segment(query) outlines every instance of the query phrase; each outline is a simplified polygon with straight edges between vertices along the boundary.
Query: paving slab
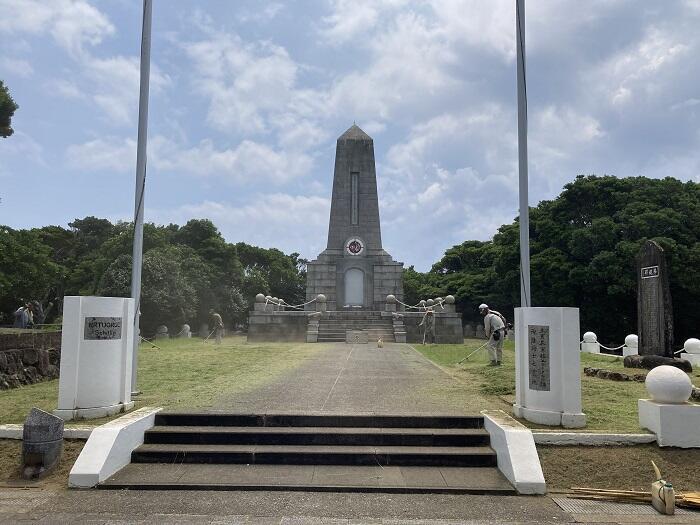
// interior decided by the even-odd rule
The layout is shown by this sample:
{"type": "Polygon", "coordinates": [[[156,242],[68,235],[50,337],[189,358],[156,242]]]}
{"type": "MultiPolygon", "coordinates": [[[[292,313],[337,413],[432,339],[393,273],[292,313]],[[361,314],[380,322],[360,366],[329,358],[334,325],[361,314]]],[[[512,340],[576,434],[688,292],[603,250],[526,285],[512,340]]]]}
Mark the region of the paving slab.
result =
{"type": "Polygon", "coordinates": [[[460,392],[462,385],[407,344],[386,343],[383,349],[378,349],[375,344],[355,344],[335,343],[307,359],[298,367],[291,370],[274,382],[245,393],[220,398],[212,408],[234,412],[259,413],[271,412],[354,413],[406,414],[425,413],[456,414],[476,414],[487,405],[486,400],[477,395],[449,396],[449,400],[430,393],[438,391],[460,392]]]}

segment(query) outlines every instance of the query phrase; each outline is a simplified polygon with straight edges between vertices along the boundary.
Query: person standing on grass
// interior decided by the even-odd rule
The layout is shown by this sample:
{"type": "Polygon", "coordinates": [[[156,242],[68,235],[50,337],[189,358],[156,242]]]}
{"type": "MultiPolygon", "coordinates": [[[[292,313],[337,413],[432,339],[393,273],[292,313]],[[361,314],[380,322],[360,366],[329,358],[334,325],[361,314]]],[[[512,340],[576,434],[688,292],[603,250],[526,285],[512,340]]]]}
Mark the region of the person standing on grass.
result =
{"type": "Polygon", "coordinates": [[[221,344],[224,326],[222,318],[218,313],[211,309],[209,313],[210,313],[211,323],[215,332],[215,338],[216,344],[221,344]]]}
{"type": "Polygon", "coordinates": [[[485,335],[488,340],[488,348],[490,360],[489,366],[500,366],[502,362],[502,356],[503,342],[505,338],[505,325],[503,317],[500,313],[490,310],[487,304],[481,304],[479,307],[480,314],[484,317],[484,323],[485,335]]]}

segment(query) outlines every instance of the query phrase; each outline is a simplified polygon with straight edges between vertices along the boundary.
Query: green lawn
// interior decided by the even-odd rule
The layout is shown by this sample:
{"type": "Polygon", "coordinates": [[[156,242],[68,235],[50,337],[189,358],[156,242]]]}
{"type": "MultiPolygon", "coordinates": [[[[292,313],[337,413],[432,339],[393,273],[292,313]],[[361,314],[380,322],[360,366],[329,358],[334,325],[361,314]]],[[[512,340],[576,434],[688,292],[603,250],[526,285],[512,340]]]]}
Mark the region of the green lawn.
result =
{"type": "MultiPolygon", "coordinates": [[[[583,411],[587,414],[587,426],[584,431],[643,432],[638,424],[637,399],[648,397],[643,383],[635,382],[620,382],[590,377],[583,375],[583,368],[589,366],[611,370],[625,371],[629,375],[647,372],[639,369],[625,369],[621,360],[581,353],[581,374],[583,411]]],[[[484,348],[462,364],[456,364],[462,359],[483,344],[484,340],[466,339],[464,345],[413,345],[417,350],[464,383],[465,387],[485,399],[486,408],[495,408],[507,410],[514,401],[515,381],[514,341],[505,341],[503,356],[503,365],[499,367],[488,367],[488,354],[484,348]]],[[[690,378],[696,385],[700,384],[700,370],[695,370],[690,378]]],[[[530,428],[537,428],[536,424],[524,421],[530,428]]]]}
{"type": "MultiPolygon", "coordinates": [[[[279,343],[247,343],[244,337],[229,337],[219,346],[197,339],[174,339],[157,341],[159,348],[154,348],[147,344],[140,345],[138,388],[144,393],[134,398],[137,408],[142,406],[183,407],[203,407],[215,405],[218,398],[232,395],[270,382],[286,371],[297,366],[305,359],[325,348],[323,344],[279,343]]],[[[31,408],[36,407],[49,411],[57,408],[58,380],[54,380],[0,392],[0,423],[21,423],[31,408]]],[[[75,422],[69,424],[101,424],[108,419],[75,422]]]]}

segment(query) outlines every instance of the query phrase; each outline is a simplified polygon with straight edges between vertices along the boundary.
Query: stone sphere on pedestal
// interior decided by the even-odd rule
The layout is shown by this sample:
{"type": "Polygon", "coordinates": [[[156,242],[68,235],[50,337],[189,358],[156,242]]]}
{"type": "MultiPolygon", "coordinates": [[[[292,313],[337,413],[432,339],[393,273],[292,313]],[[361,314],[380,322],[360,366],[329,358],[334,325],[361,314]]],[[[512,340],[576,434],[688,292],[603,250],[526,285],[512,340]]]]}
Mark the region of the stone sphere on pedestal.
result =
{"type": "Polygon", "coordinates": [[[638,348],[638,336],[633,334],[631,334],[625,337],[625,346],[632,348],[638,348]]]}
{"type": "Polygon", "coordinates": [[[323,294],[318,294],[317,297],[317,301],[321,303],[325,303],[327,299],[325,295],[323,294]]]}
{"type": "Polygon", "coordinates": [[[265,302],[265,296],[261,293],[260,293],[255,296],[255,302],[257,303],[261,303],[265,302]]]}
{"type": "Polygon", "coordinates": [[[389,304],[395,304],[396,302],[396,298],[394,295],[390,294],[386,296],[386,302],[389,304]]]}
{"type": "Polygon", "coordinates": [[[434,305],[434,301],[433,299],[429,299],[426,301],[426,305],[428,306],[432,306],[434,305]]]}
{"type": "Polygon", "coordinates": [[[424,300],[420,300],[419,302],[419,306],[424,307],[426,306],[426,301],[424,300]]]}
{"type": "Polygon", "coordinates": [[[678,404],[685,403],[691,395],[692,389],[692,384],[686,373],[675,367],[667,365],[662,365],[653,369],[648,373],[645,381],[645,385],[653,401],[660,403],[667,403],[678,404]]]}
{"type": "Polygon", "coordinates": [[[448,304],[453,304],[455,303],[455,299],[453,295],[447,295],[445,298],[445,303],[448,304]]]}
{"type": "Polygon", "coordinates": [[[434,301],[439,304],[440,303],[444,300],[443,299],[442,297],[436,297],[434,301]]]}
{"type": "Polygon", "coordinates": [[[700,339],[694,338],[690,338],[685,341],[684,345],[684,349],[686,353],[691,354],[700,354],[700,339]]]}
{"type": "Polygon", "coordinates": [[[267,301],[271,301],[273,299],[272,296],[268,295],[266,296],[265,297],[265,298],[267,301]]]}
{"type": "Polygon", "coordinates": [[[587,343],[593,343],[597,342],[597,335],[593,332],[590,331],[583,334],[583,341],[587,343]]]}
{"type": "Polygon", "coordinates": [[[274,303],[278,303],[279,301],[280,300],[276,297],[272,297],[271,301],[274,303]]]}

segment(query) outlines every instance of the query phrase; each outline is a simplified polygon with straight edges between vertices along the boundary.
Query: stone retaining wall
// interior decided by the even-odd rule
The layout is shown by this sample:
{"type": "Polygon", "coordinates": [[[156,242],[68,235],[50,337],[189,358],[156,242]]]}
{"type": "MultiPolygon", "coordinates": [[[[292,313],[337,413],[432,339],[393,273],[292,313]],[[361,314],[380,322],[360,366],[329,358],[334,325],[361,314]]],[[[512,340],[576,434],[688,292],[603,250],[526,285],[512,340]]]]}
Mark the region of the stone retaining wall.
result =
{"type": "Polygon", "coordinates": [[[27,330],[22,332],[0,333],[0,390],[5,390],[42,381],[58,378],[60,365],[61,332],[47,332],[27,330]]]}

